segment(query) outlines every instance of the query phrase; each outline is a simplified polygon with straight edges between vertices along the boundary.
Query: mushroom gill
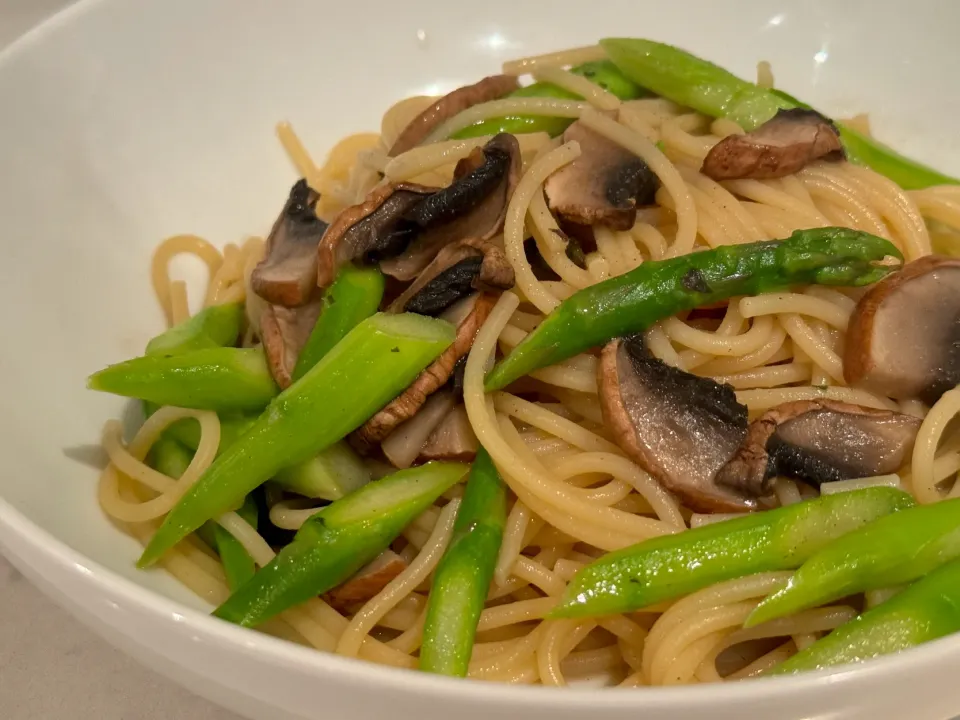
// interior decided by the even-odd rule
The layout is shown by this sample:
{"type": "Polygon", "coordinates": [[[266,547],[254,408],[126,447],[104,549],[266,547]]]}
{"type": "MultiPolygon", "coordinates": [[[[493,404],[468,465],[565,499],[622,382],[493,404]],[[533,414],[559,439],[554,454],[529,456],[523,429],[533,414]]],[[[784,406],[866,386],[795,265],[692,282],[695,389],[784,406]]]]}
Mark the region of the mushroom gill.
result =
{"type": "Polygon", "coordinates": [[[919,398],[931,405],[946,391],[960,384],[960,260],[941,256],[928,256],[907,264],[903,269],[872,286],[859,301],[849,323],[844,354],[844,375],[848,383],[896,399],[919,398]]]}
{"type": "Polygon", "coordinates": [[[422,372],[409,387],[349,436],[350,443],[361,454],[368,454],[402,423],[413,417],[425,403],[428,397],[445,386],[454,374],[459,360],[468,354],[477,333],[496,302],[496,298],[490,294],[480,293],[449,309],[445,315],[457,324],[457,333],[453,344],[442,353],[439,358],[422,372]],[[461,314],[468,311],[462,318],[456,318],[456,314],[461,314]]]}
{"type": "Polygon", "coordinates": [[[734,456],[716,475],[718,484],[758,497],[772,492],[772,479],[778,476],[795,478],[817,485],[826,482],[894,473],[904,464],[912,450],[921,421],[914,417],[887,410],[879,410],[831,400],[813,400],[786,403],[769,410],[751,424],[746,437],[734,456]]]}
{"type": "Polygon", "coordinates": [[[406,213],[405,219],[413,229],[410,244],[400,252],[380,263],[383,272],[399,280],[410,281],[417,277],[433,260],[441,248],[453,242],[469,238],[487,240],[502,229],[508,203],[519,180],[521,165],[520,146],[512,134],[500,133],[459,162],[451,185],[428,196],[406,213]]]}
{"type": "Polygon", "coordinates": [[[502,249],[488,241],[471,238],[444,247],[418,277],[389,308],[393,312],[411,312],[432,316],[437,316],[458,301],[480,290],[507,290],[514,286],[514,272],[502,249]]]}
{"type": "Polygon", "coordinates": [[[292,375],[301,351],[307,342],[321,312],[322,302],[320,298],[316,298],[308,304],[294,308],[288,308],[278,305],[267,305],[260,316],[260,335],[270,371],[278,385],[284,390],[292,383],[292,375]]]}
{"type": "Polygon", "coordinates": [[[845,156],[836,125],[827,118],[813,110],[796,108],[779,110],[775,116],[759,127],[743,135],[729,135],[714,146],[703,161],[701,172],[714,180],[750,179],[770,179],[783,177],[797,172],[817,159],[840,160],[845,156]]]}
{"type": "Polygon", "coordinates": [[[302,305],[310,301],[316,285],[317,263],[317,248],[327,228],[327,224],[318,218],[314,209],[319,196],[302,178],[294,184],[286,202],[268,237],[264,259],[258,264],[251,275],[251,285],[255,293],[270,303],[290,307],[302,305]]]}
{"type": "Polygon", "coordinates": [[[477,104],[492,101],[504,96],[517,89],[519,85],[516,77],[509,75],[495,75],[486,77],[474,84],[459,88],[440,98],[409,123],[400,134],[389,151],[389,156],[396,156],[420,144],[436,128],[444,121],[477,104]]]}
{"type": "Polygon", "coordinates": [[[747,410],[737,402],[732,388],[669,366],[648,354],[641,336],[612,340],[603,348],[598,369],[599,396],[604,422],[623,451],[692,509],[701,512],[734,512],[756,509],[757,499],[715,483],[714,476],[738,448],[747,431],[747,410]]]}
{"type": "Polygon", "coordinates": [[[344,209],[330,226],[319,245],[317,283],[321,288],[329,285],[342,265],[347,262],[379,263],[384,273],[398,280],[406,282],[413,280],[433,261],[439,251],[448,244],[469,238],[487,240],[501,230],[508,202],[518,181],[520,170],[520,150],[516,138],[508,134],[499,134],[459,163],[452,183],[446,188],[432,188],[410,183],[388,184],[374,189],[361,204],[344,209]]]}
{"type": "Polygon", "coordinates": [[[406,212],[438,189],[409,183],[376,187],[361,203],[344,209],[336,218],[322,238],[318,248],[318,262],[315,280],[319,287],[324,288],[331,284],[341,266],[348,262],[359,260],[369,264],[376,262],[381,258],[402,252],[409,242],[414,229],[405,218],[406,212]]]}
{"type": "Polygon", "coordinates": [[[578,121],[568,127],[563,134],[563,142],[578,141],[581,152],[580,156],[548,177],[544,185],[544,190],[550,210],[563,220],[582,225],[602,224],[617,230],[627,230],[634,225],[637,206],[651,203],[659,186],[659,180],[642,159],[578,121]]]}

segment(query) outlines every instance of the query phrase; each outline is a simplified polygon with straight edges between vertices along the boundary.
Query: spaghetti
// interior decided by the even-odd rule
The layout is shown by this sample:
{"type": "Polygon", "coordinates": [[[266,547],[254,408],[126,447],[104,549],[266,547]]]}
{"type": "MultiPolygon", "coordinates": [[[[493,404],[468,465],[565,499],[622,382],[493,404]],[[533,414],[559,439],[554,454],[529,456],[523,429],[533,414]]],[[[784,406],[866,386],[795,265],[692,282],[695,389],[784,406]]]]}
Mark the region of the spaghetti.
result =
{"type": "MultiPolygon", "coordinates": [[[[795,230],[838,224],[871,232],[892,241],[910,261],[932,252],[926,218],[960,228],[960,189],[944,186],[909,192],[870,170],[847,163],[816,163],[785,179],[714,181],[699,172],[704,156],[725,136],[743,131],[728,120],[713,121],[658,97],[624,101],[562,68],[605,56],[596,46],[506,63],[504,73],[530,73],[583,96],[585,101],[514,97],[477,105],[436,126],[425,144],[390,159],[386,153],[407,123],[434,100],[425,96],[403,100],[385,113],[380,134],[353,134],[335,146],[324,164],[317,164],[288,123],[278,126],[278,136],[298,174],[322,195],[317,212],[327,220],[361,199],[382,180],[448,184],[457,163],[489,139],[447,140],[450,135],[477,122],[504,115],[541,115],[574,119],[642,159],[661,181],[655,205],[641,210],[629,230],[599,229],[582,266],[571,262],[544,197],[544,181],[580,155],[580,146],[536,133],[519,138],[524,172],[509,202],[500,243],[516,275],[516,288],[502,295],[478,334],[465,366],[464,400],[471,427],[510,487],[512,503],[488,604],[481,617],[469,675],[479,679],[560,686],[578,678],[600,675],[621,686],[716,682],[752,676],[770,668],[855,615],[855,608],[837,605],[810,610],[746,631],[740,626],[762,597],[782,586],[789,574],[770,572],[716,585],[661,607],[595,620],[545,620],[574,573],[603,553],[687,528],[691,513],[621,451],[601,422],[594,355],[585,354],[532,374],[547,400],[532,402],[507,392],[484,393],[482,377],[498,350],[510,351],[571,293],[647,262],[713,247],[784,237],[795,230]],[[523,246],[530,236],[557,280],[539,280],[523,246]]],[[[681,315],[664,320],[648,330],[647,347],[664,362],[733,386],[753,417],[786,401],[829,398],[877,408],[900,409],[895,400],[845,386],[841,358],[856,291],[803,287],[793,291],[738,299],[714,319],[681,315]]],[[[317,597],[264,627],[272,633],[321,649],[398,667],[414,667],[423,632],[428,578],[450,541],[459,499],[447,496],[413,523],[393,546],[410,566],[354,614],[345,615],[317,597]]],[[[103,442],[111,461],[99,480],[101,508],[130,535],[145,542],[165,513],[214,460],[221,427],[215,413],[163,407],[124,445],[118,422],[106,425],[103,442]],[[143,460],[163,429],[189,416],[200,422],[200,445],[186,473],[176,481],[150,468],[143,460]]],[[[151,280],[169,326],[189,317],[186,284],[170,277],[168,262],[178,254],[193,254],[205,264],[210,278],[202,305],[245,301],[249,328],[244,344],[253,344],[263,304],[250,290],[250,275],[265,249],[257,237],[219,250],[201,238],[183,234],[163,241],[154,253],[151,280]]],[[[960,390],[952,390],[929,409],[914,401],[903,409],[925,417],[903,482],[922,504],[960,495],[952,480],[960,469],[960,441],[949,425],[960,413],[960,390]]],[[[164,567],[204,599],[219,604],[228,593],[220,561],[193,536],[165,556],[164,567]]],[[[217,519],[262,567],[274,553],[260,534],[233,512],[217,519]]],[[[276,498],[270,514],[276,525],[296,530],[315,509],[310,504],[276,498]]],[[[782,505],[803,499],[796,482],[780,480],[775,494],[782,505]]],[[[770,65],[760,64],[760,85],[773,85],[770,65]]]]}

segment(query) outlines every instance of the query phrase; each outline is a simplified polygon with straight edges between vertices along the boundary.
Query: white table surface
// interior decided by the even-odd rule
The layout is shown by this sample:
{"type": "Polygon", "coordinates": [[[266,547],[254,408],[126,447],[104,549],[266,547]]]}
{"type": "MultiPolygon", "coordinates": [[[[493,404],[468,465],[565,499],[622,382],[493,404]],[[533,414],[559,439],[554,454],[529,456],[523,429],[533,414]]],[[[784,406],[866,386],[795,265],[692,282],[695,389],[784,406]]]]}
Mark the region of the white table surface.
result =
{"type": "MultiPolygon", "coordinates": [[[[0,556],[0,718],[8,720],[150,720],[174,718],[181,720],[239,720],[238,716],[213,706],[141,666],[103,641],[43,596],[0,556]]],[[[69,4],[71,0],[0,0],[0,49],[30,28],[69,4]]]]}

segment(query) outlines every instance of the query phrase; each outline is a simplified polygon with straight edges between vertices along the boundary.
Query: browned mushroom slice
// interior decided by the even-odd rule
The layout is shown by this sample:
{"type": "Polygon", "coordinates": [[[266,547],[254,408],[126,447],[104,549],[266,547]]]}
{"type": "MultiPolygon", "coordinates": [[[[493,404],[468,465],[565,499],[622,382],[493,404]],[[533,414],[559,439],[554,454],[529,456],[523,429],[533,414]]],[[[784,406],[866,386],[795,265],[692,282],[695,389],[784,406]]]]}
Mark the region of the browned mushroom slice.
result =
{"type": "Polygon", "coordinates": [[[404,217],[406,213],[437,189],[409,183],[401,183],[396,185],[385,185],[374,189],[362,203],[344,209],[332,223],[319,244],[316,285],[325,289],[333,280],[339,268],[347,262],[358,260],[371,263],[404,250],[410,240],[415,229],[404,217]]]}
{"type": "Polygon", "coordinates": [[[756,499],[715,483],[714,475],[733,455],[747,432],[747,409],[737,402],[732,388],[676,369],[650,356],[638,337],[613,340],[603,348],[598,369],[599,395],[604,421],[623,451],[669,490],[678,495],[687,507],[699,512],[735,512],[757,508],[756,499]]]}
{"type": "Polygon", "coordinates": [[[260,334],[271,373],[279,386],[284,389],[291,384],[293,372],[300,354],[310,335],[319,316],[322,304],[318,298],[308,304],[297,308],[287,308],[277,305],[268,305],[261,315],[260,322],[260,334]]]}
{"type": "Polygon", "coordinates": [[[783,476],[799,479],[813,484],[893,473],[903,465],[912,450],[921,421],[914,417],[886,410],[878,410],[831,400],[814,400],[787,403],[771,409],[751,424],[745,440],[731,460],[717,474],[717,483],[757,496],[770,494],[772,478],[783,476]]]}
{"type": "Polygon", "coordinates": [[[517,77],[508,75],[496,75],[487,77],[472,85],[461,87],[442,97],[411,121],[400,134],[389,151],[389,156],[396,156],[418,145],[437,127],[444,121],[477,104],[495,100],[519,88],[517,77]]]}
{"type": "Polygon", "coordinates": [[[500,133],[459,163],[452,185],[429,196],[410,210],[404,218],[416,228],[411,244],[399,254],[381,262],[381,268],[386,274],[403,281],[413,280],[426,268],[444,246],[467,238],[488,239],[501,230],[509,200],[519,179],[521,163],[519,144],[513,135],[500,133]]]}
{"type": "Polygon", "coordinates": [[[714,180],[750,179],[767,179],[778,178],[793,174],[817,159],[842,160],[844,155],[837,128],[829,119],[812,110],[797,108],[779,111],[772,119],[745,135],[730,135],[716,144],[704,159],[701,172],[714,180]]]}
{"type": "Polygon", "coordinates": [[[383,552],[369,564],[343,584],[327,592],[323,597],[332,607],[341,611],[357,604],[364,603],[379,594],[387,585],[407,568],[407,563],[396,553],[388,549],[383,552]]]}
{"type": "Polygon", "coordinates": [[[308,186],[305,180],[301,179],[294,185],[284,206],[268,237],[265,258],[256,266],[250,278],[254,292],[268,302],[289,307],[303,305],[310,300],[316,285],[317,261],[317,248],[328,225],[316,216],[314,208],[319,195],[308,186]]]}
{"type": "Polygon", "coordinates": [[[960,259],[937,256],[928,256],[907,264],[903,269],[871,287],[862,297],[850,319],[845,345],[844,374],[848,383],[897,399],[919,398],[932,405],[947,390],[960,384],[960,259]]]}
{"type": "Polygon", "coordinates": [[[468,239],[442,248],[434,260],[390,307],[391,312],[411,312],[432,316],[437,316],[458,301],[480,290],[507,290],[514,286],[514,271],[502,250],[491,242],[475,239],[468,239]]]}
{"type": "Polygon", "coordinates": [[[421,449],[419,455],[419,459],[424,461],[441,460],[469,462],[474,459],[479,448],[479,442],[470,423],[464,405],[458,405],[445,416],[433,431],[421,449]]]}
{"type": "Polygon", "coordinates": [[[457,323],[457,334],[454,342],[436,361],[423,371],[408,388],[349,436],[350,444],[362,454],[368,454],[399,425],[417,413],[428,397],[444,386],[452,376],[460,358],[466,356],[472,346],[475,336],[495,304],[494,296],[481,293],[476,298],[468,315],[457,323]]]}
{"type": "Polygon", "coordinates": [[[659,186],[659,180],[644,161],[616,143],[597,133],[580,122],[575,122],[566,129],[563,136],[564,142],[578,141],[581,151],[580,157],[549,176],[543,186],[549,208],[563,220],[582,225],[602,224],[618,230],[627,230],[634,224],[637,206],[651,203],[659,186]]]}

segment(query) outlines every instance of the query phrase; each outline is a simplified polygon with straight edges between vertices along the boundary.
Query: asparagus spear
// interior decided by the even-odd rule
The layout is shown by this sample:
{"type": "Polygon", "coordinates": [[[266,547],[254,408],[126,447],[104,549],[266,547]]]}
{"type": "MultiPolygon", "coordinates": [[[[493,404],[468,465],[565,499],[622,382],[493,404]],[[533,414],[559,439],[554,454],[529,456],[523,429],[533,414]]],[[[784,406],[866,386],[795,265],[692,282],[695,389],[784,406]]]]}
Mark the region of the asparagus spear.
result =
{"type": "Polygon", "coordinates": [[[236,344],[244,312],[242,303],[231,303],[221,305],[211,306],[202,310],[193,316],[150,340],[146,347],[145,355],[172,355],[206,348],[230,346],[236,344]]]}
{"type": "MultiPolygon", "coordinates": [[[[256,416],[242,413],[219,413],[220,427],[220,441],[217,454],[221,454],[246,432],[256,421],[256,416]]],[[[184,446],[192,451],[196,451],[200,441],[200,426],[198,421],[193,418],[186,418],[170,425],[164,432],[164,436],[175,439],[184,446]]],[[[151,403],[144,403],[144,410],[147,418],[160,407],[151,403]]]]}
{"type": "Polygon", "coordinates": [[[927,574],[944,563],[960,556],[960,498],[929,505],[916,507],[876,521],[843,537],[809,558],[794,575],[786,586],[763,601],[745,622],[748,627],[860,592],[909,582],[927,574]]]}
{"type": "MultiPolygon", "coordinates": [[[[753,130],[774,116],[777,110],[809,106],[780,91],[762,88],[739,78],[718,66],[673,46],[644,39],[610,38],[601,41],[601,45],[618,68],[633,81],[661,96],[710,116],[732,119],[747,131],[753,130]]],[[[878,142],[840,123],[836,123],[849,160],[865,165],[886,176],[905,189],[916,189],[942,184],[956,184],[960,181],[902,156],[878,142]]]]}
{"type": "Polygon", "coordinates": [[[442,493],[461,479],[467,470],[466,466],[456,463],[429,463],[421,466],[402,471],[373,482],[328,506],[306,521],[290,544],[280,551],[274,560],[234,593],[214,613],[217,617],[248,627],[255,626],[283,611],[341,584],[384,550],[413,519],[433,503],[442,493]]]}
{"type": "MultiPolygon", "coordinates": [[[[242,544],[227,531],[214,521],[209,521],[198,530],[198,534],[220,557],[227,578],[228,586],[233,591],[252,577],[256,569],[254,562],[242,544]]],[[[162,436],[152,447],[148,459],[149,464],[157,470],[172,478],[179,479],[192,461],[193,453],[174,439],[162,436]]],[[[237,513],[256,529],[258,510],[252,498],[248,496],[237,513]]]]}
{"type": "Polygon", "coordinates": [[[262,348],[244,349],[214,347],[169,356],[149,355],[112,365],[90,376],[87,385],[89,389],[145,400],[155,404],[220,411],[249,411],[262,409],[276,396],[277,387],[266,362],[262,348]]]}
{"type": "Polygon", "coordinates": [[[863,661],[874,657],[897,652],[960,631],[960,561],[953,560],[893,597],[838,628],[775,668],[772,674],[789,674],[863,661]]]}
{"type": "MultiPolygon", "coordinates": [[[[232,346],[237,340],[243,315],[243,306],[239,302],[206,308],[182,323],[151,339],[146,347],[145,356],[169,356],[211,347],[232,346]]],[[[164,435],[178,441],[194,452],[200,441],[200,425],[195,419],[187,418],[173,424],[164,431],[164,435]]],[[[220,451],[226,448],[253,422],[253,418],[239,414],[220,413],[221,430],[220,451]]],[[[149,418],[160,406],[146,400],[143,404],[144,415],[149,418]]]]}
{"type": "Polygon", "coordinates": [[[285,468],[276,474],[274,481],[286,489],[304,496],[332,501],[337,500],[367,484],[371,479],[370,470],[349,446],[346,442],[340,441],[321,451],[318,455],[303,462],[285,468]]]}
{"type": "Polygon", "coordinates": [[[359,324],[309,372],[279,395],[245,434],[219,457],[171,511],[143,553],[139,563],[141,567],[152,565],[171,547],[206,521],[240,504],[244,496],[286,466],[304,461],[347,435],[406,387],[454,341],[454,328],[446,321],[410,314],[387,315],[377,314],[359,324]]]}
{"type": "Polygon", "coordinates": [[[485,382],[488,391],[500,389],[535,370],[556,363],[615,337],[640,332],[664,317],[739,295],[754,295],[780,290],[796,284],[863,286],[877,281],[898,267],[880,262],[892,258],[902,259],[901,253],[888,241],[864,232],[843,228],[820,228],[796,231],[789,239],[728,246],[660,261],[647,261],[632,271],[581,290],[563,302],[501,362],[494,369],[485,382]]]}
{"type": "Polygon", "coordinates": [[[553,617],[584,617],[629,612],[690,593],[718,582],[759,572],[792,569],[836,539],[880,517],[911,507],[915,503],[907,493],[888,487],[877,487],[821,497],[817,499],[700,527],[680,534],[658,537],[607,555],[581,570],[570,583],[553,617]]]}
{"type": "Polygon", "coordinates": [[[467,674],[478,623],[489,590],[501,543],[506,519],[506,494],[505,487],[488,453],[481,447],[473,465],[454,527],[454,534],[449,547],[435,570],[429,600],[420,659],[420,669],[430,672],[463,677],[467,674]]]}
{"type": "Polygon", "coordinates": [[[351,330],[362,321],[376,312],[382,299],[384,290],[384,278],[378,267],[360,268],[347,264],[340,269],[334,281],[324,293],[321,312],[312,332],[302,350],[292,376],[294,382],[299,379],[320,360],[351,330]]]}
{"type": "MultiPolygon", "coordinates": [[[[560,135],[573,121],[572,119],[546,116],[519,115],[494,118],[476,123],[453,134],[451,138],[460,139],[497,134],[503,132],[514,134],[545,132],[552,136],[560,135]]],[[[606,60],[585,63],[570,70],[572,73],[586,77],[599,86],[623,100],[635,99],[646,94],[642,88],[628,78],[612,63],[606,60]]],[[[544,97],[560,99],[581,99],[579,95],[566,90],[552,83],[538,82],[511,92],[507,97],[544,97]]]]}

